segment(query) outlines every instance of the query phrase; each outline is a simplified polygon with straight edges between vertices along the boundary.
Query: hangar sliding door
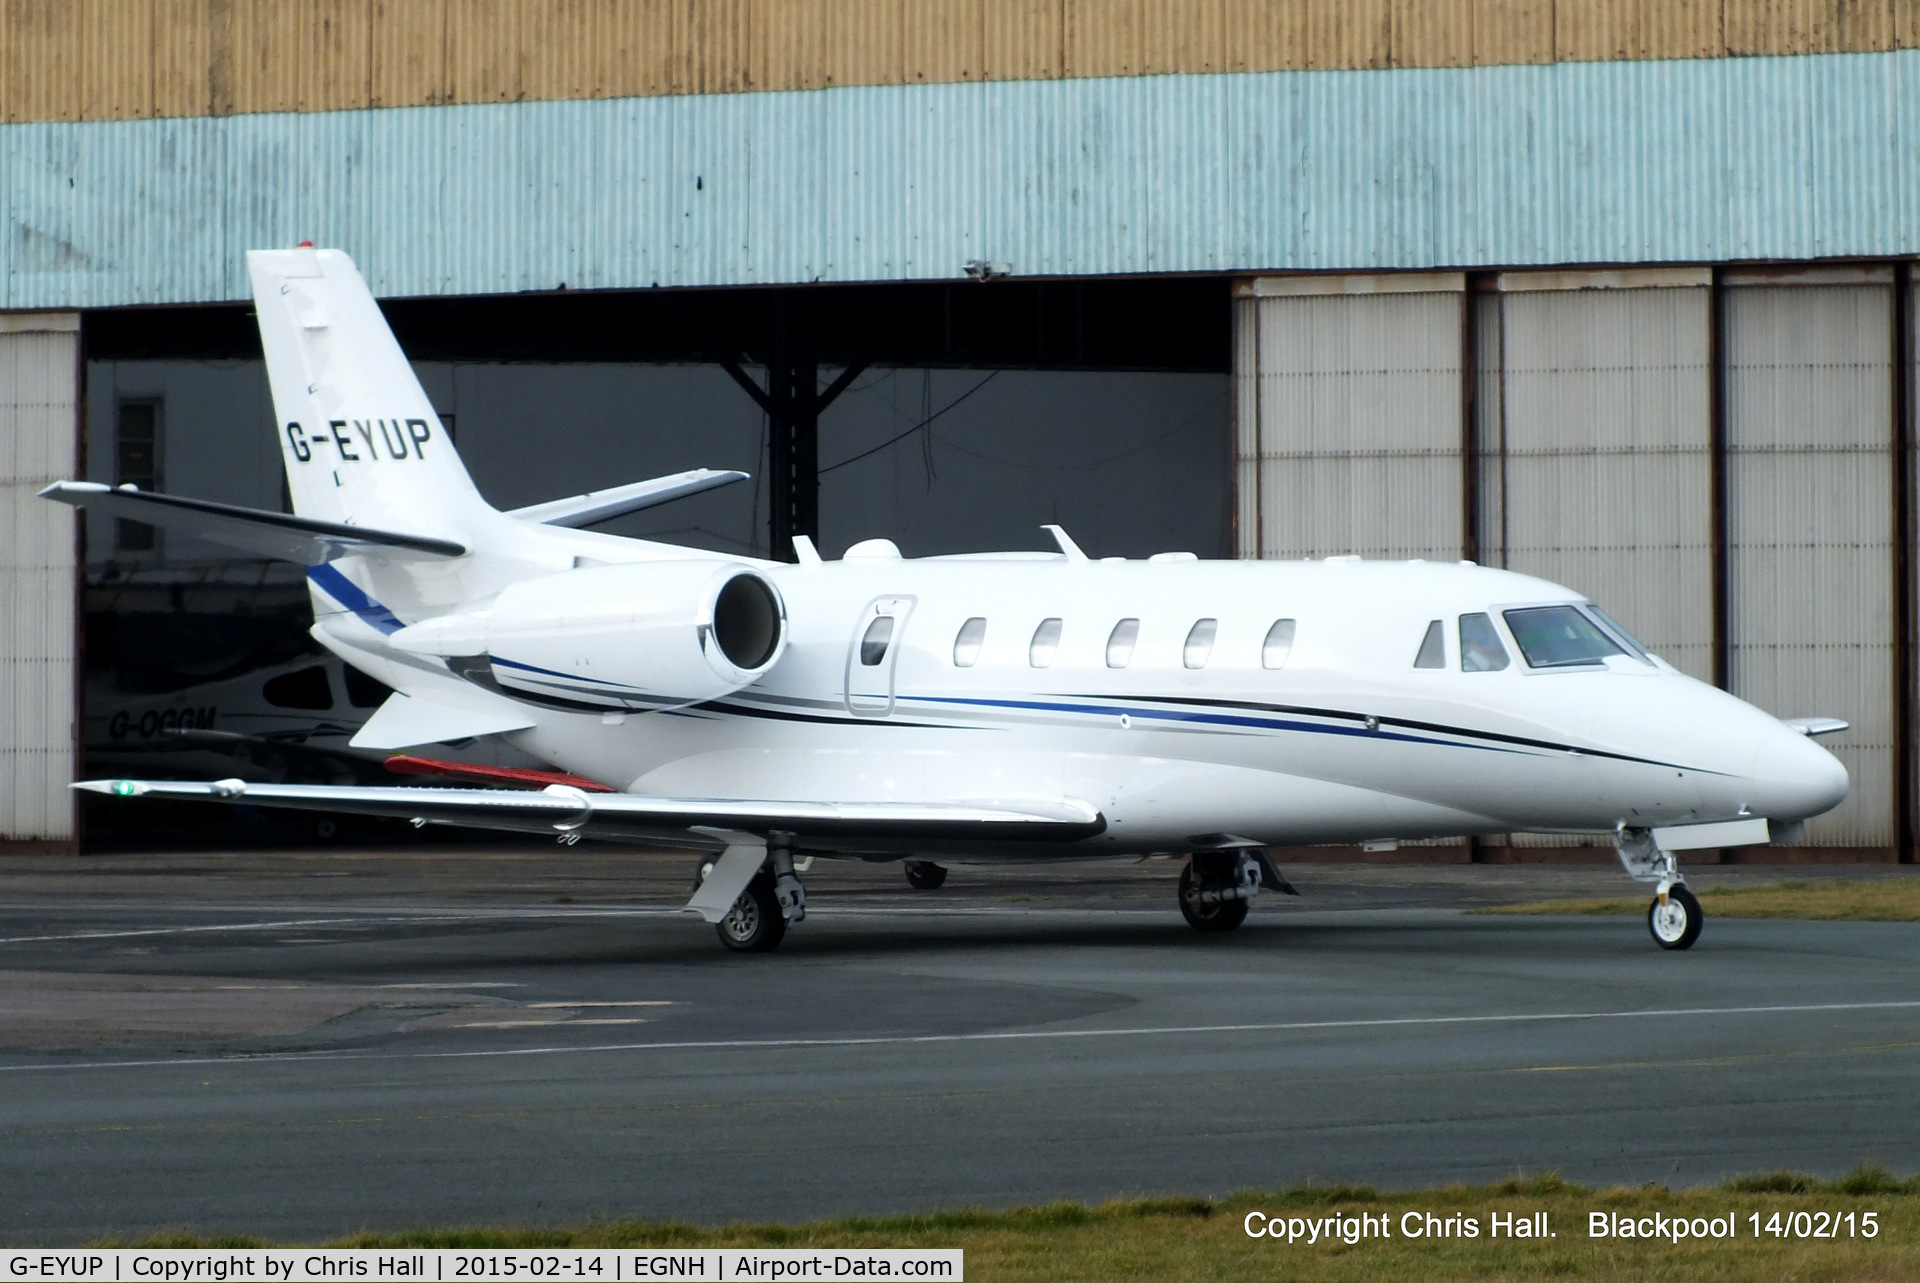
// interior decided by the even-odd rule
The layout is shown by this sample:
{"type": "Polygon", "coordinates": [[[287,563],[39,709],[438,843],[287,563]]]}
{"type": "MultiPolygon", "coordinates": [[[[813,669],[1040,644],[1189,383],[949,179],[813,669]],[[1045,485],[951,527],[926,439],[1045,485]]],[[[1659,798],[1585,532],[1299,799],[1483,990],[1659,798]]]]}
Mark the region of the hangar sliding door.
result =
{"type": "Polygon", "coordinates": [[[1845,718],[1853,729],[1822,741],[1848,768],[1853,788],[1842,807],[1809,823],[1809,842],[1830,847],[1885,847],[1893,844],[1892,400],[1892,274],[1889,268],[1810,271],[1793,277],[1730,276],[1725,296],[1729,686],[1733,693],[1778,716],[1824,715],[1845,718]]]}
{"type": "Polygon", "coordinates": [[[1443,273],[1394,277],[1262,278],[1241,285],[1236,305],[1237,541],[1241,557],[1318,557],[1354,553],[1371,557],[1457,559],[1462,541],[1461,319],[1463,275],[1443,273]]]}
{"type": "Polygon", "coordinates": [[[1479,300],[1480,378],[1498,380],[1480,402],[1481,560],[1559,583],[1589,595],[1680,670],[1710,680],[1712,667],[1711,486],[1709,439],[1709,273],[1687,270],[1619,273],[1526,273],[1501,275],[1493,300],[1479,300]],[[1487,344],[1497,342],[1499,359],[1488,370],[1487,344]]]}
{"type": "Polygon", "coordinates": [[[34,497],[50,481],[78,476],[78,318],[77,314],[0,314],[0,576],[10,595],[0,613],[0,844],[64,846],[75,838],[74,805],[68,785],[75,777],[76,691],[76,519],[71,509],[34,497]]]}

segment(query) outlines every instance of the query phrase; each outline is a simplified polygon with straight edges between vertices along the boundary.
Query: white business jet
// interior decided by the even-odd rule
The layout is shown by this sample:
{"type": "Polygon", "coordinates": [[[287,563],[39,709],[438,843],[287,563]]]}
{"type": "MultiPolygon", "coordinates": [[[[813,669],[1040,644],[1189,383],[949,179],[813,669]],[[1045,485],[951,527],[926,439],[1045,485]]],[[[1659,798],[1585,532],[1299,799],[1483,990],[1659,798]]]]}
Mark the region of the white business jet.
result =
{"type": "Polygon", "coordinates": [[[797,538],[797,565],[733,557],[577,528],[741,476],[700,471],[501,513],[481,498],[356,267],[343,252],[305,248],[247,255],[294,515],[64,481],[46,496],[307,566],[320,644],[395,690],[352,743],[390,750],[494,734],[557,768],[545,789],[96,780],[75,786],[107,794],[220,800],[457,825],[689,847],[708,853],[690,904],[733,950],[770,950],[806,912],[800,875],[817,856],[903,861],[915,886],[937,885],[948,862],[1181,854],[1178,903],[1195,929],[1232,930],[1261,889],[1288,891],[1266,848],[1516,833],[1611,833],[1629,875],[1656,886],[1649,927],[1661,947],[1687,949],[1703,923],[1675,853],[1798,838],[1801,821],[1838,805],[1849,788],[1845,769],[1809,737],[1845,727],[1832,719],[1780,720],[1672,669],[1579,593],[1527,576],[1466,564],[1359,560],[1201,562],[1189,554],[1090,559],[1056,526],[1057,552],[904,559],[888,540],[868,540],[831,563],[797,538]]]}

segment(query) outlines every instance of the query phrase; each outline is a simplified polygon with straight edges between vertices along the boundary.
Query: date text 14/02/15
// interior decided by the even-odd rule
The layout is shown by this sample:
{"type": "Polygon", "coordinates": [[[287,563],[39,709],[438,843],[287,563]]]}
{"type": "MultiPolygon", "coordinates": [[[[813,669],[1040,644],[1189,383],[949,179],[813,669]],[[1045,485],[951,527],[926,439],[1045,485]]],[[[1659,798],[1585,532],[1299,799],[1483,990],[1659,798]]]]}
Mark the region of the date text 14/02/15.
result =
{"type": "Polygon", "coordinates": [[[1797,1211],[1791,1212],[1732,1214],[1715,1217],[1689,1217],[1660,1214],[1639,1216],[1614,1212],[1589,1212],[1588,1238],[1661,1239],[1677,1242],[1687,1239],[1734,1239],[1742,1236],[1741,1221],[1745,1220],[1747,1237],[1809,1239],[1874,1238],[1879,1235],[1878,1212],[1797,1211]]]}

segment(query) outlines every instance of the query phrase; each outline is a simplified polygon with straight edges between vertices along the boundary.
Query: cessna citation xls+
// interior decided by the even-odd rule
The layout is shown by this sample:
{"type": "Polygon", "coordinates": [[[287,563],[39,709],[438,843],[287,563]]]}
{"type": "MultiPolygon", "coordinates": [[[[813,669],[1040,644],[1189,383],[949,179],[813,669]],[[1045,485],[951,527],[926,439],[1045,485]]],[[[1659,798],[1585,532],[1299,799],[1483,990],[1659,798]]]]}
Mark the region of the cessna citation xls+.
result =
{"type": "Polygon", "coordinates": [[[938,884],[940,862],[1185,854],[1178,903],[1196,929],[1232,929],[1260,889],[1288,890],[1265,848],[1520,832],[1611,833],[1629,874],[1657,886],[1648,921],[1661,946],[1687,948],[1702,925],[1674,853],[1781,839],[1846,796],[1846,771],[1809,737],[1844,727],[1830,718],[1785,722],[1673,670],[1578,593],[1534,578],[1468,564],[1371,562],[1345,556],[1306,562],[1089,559],[1056,527],[1057,552],[904,559],[886,540],[867,541],[831,563],[797,539],[798,564],[760,562],[578,528],[741,476],[698,471],[502,513],[482,500],[354,265],[343,252],[305,248],[247,255],[294,515],[84,483],[58,482],[46,496],[307,566],[319,643],[394,690],[352,743],[387,750],[495,734],[558,769],[544,789],[102,780],[76,786],[119,796],[165,796],[277,806],[692,848],[712,856],[690,903],[733,949],[770,949],[806,911],[800,875],[815,856],[905,861],[915,885],[938,884]]]}

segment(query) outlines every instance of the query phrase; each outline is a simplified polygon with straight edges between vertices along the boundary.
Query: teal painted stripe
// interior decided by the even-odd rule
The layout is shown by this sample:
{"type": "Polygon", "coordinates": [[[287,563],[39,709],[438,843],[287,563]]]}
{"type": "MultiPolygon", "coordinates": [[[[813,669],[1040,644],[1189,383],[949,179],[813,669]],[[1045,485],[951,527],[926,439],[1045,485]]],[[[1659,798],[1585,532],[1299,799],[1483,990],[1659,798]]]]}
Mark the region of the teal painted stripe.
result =
{"type": "Polygon", "coordinates": [[[243,298],[242,250],[309,239],[350,250],[383,296],[674,285],[958,278],[967,259],[1006,261],[1020,274],[1423,268],[1880,256],[1920,251],[1920,51],[1799,57],[1380,71],[1273,73],[838,89],[803,92],[0,127],[0,283],[6,308],[95,306],[243,298]]]}

